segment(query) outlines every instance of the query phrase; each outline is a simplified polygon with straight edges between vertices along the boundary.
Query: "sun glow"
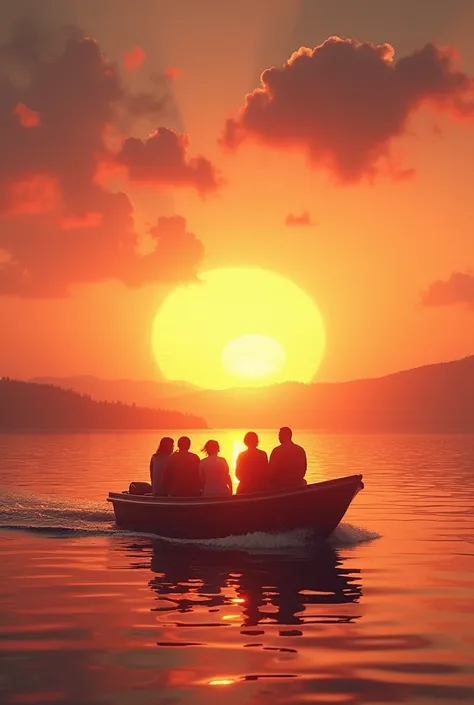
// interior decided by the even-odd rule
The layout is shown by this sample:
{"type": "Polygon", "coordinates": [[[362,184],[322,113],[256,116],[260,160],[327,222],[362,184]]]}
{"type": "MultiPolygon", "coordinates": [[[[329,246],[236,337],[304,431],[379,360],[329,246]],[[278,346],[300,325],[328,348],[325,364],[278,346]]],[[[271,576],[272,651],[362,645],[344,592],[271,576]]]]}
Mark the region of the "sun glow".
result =
{"type": "Polygon", "coordinates": [[[286,354],[284,349],[278,341],[270,337],[256,334],[247,334],[234,339],[225,346],[222,353],[222,362],[225,369],[232,374],[246,378],[253,379],[267,378],[281,372],[286,362],[286,354]]]}
{"type": "Polygon", "coordinates": [[[265,385],[289,381],[311,382],[321,362],[325,345],[324,325],[320,313],[312,300],[293,282],[268,270],[228,268],[209,271],[201,275],[198,282],[178,287],[164,300],[154,320],[152,342],[156,360],[165,377],[170,380],[183,381],[209,389],[265,385]]]}

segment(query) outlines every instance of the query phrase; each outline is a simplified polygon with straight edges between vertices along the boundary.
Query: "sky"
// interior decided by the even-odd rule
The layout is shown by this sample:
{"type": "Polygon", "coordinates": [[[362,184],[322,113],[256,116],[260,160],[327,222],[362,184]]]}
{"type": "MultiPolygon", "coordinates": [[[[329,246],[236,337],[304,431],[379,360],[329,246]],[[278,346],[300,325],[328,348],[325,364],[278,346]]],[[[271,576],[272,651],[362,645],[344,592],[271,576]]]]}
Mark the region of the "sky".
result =
{"type": "Polygon", "coordinates": [[[270,0],[227,2],[216,0],[41,0],[18,0],[0,7],[0,233],[0,374],[18,378],[88,374],[109,378],[160,379],[152,344],[153,322],[162,301],[178,285],[214,268],[260,267],[289,279],[313,300],[325,324],[325,353],[314,380],[331,381],[377,376],[405,368],[463,357],[474,352],[474,259],[472,175],[474,156],[474,50],[470,31],[474,18],[474,3],[469,0],[397,0],[270,0]]]}

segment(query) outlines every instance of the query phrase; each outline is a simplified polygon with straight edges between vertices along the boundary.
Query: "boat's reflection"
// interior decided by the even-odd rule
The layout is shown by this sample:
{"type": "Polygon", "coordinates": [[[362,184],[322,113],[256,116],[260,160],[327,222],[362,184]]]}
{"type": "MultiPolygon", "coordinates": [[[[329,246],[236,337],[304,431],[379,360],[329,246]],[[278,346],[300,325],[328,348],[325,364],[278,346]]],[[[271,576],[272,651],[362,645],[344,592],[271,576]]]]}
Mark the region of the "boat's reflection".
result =
{"type": "Polygon", "coordinates": [[[326,544],[278,553],[251,553],[233,550],[212,550],[155,541],[152,548],[151,570],[156,574],[149,584],[163,604],[155,609],[182,613],[194,611],[216,612],[226,605],[239,610],[242,627],[253,627],[268,621],[282,625],[296,625],[311,622],[350,622],[360,617],[348,605],[358,602],[362,594],[360,570],[351,566],[352,561],[345,560],[336,549],[326,544]]]}

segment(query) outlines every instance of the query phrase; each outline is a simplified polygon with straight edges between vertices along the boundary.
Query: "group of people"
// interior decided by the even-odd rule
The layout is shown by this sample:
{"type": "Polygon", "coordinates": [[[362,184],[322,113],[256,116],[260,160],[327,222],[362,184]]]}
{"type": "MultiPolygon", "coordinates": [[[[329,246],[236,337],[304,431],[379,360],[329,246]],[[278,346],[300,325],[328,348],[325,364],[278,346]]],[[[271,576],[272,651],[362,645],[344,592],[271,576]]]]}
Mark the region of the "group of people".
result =
{"type": "MultiPolygon", "coordinates": [[[[223,496],[232,494],[233,487],[228,464],[225,458],[219,455],[220,447],[216,440],[208,440],[201,450],[207,456],[202,459],[190,450],[192,441],[185,435],[178,439],[176,452],[174,452],[174,440],[169,437],[162,438],[156,451],[150,461],[150,473],[152,493],[157,496],[187,497],[196,496],[223,496]]],[[[255,432],[249,430],[243,440],[247,448],[237,456],[235,472],[238,483],[237,494],[299,487],[306,484],[305,477],[307,462],[305,450],[293,442],[291,428],[281,427],[278,436],[280,444],[272,450],[269,459],[266,452],[258,448],[259,438],[255,432]]]]}

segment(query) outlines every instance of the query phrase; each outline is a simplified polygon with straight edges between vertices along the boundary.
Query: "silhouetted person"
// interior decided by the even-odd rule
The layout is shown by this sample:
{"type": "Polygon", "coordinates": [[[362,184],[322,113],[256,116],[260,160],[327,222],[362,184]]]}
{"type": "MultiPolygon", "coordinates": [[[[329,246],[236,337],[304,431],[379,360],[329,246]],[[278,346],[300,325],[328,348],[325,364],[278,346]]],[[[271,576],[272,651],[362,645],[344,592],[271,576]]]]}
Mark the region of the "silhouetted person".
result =
{"type": "Polygon", "coordinates": [[[152,456],[150,462],[150,476],[153,495],[162,496],[166,494],[164,490],[163,481],[163,473],[165,465],[169,457],[173,453],[174,447],[174,440],[169,437],[163,437],[160,441],[158,448],[152,456]]]}
{"type": "Polygon", "coordinates": [[[305,486],[306,482],[304,478],[307,467],[307,457],[304,449],[292,441],[292,430],[287,427],[282,427],[279,431],[278,437],[280,442],[279,446],[275,447],[271,453],[269,463],[269,484],[272,489],[282,489],[305,486]]]}
{"type": "Polygon", "coordinates": [[[244,443],[248,449],[238,454],[236,465],[236,476],[239,481],[237,493],[247,493],[263,491],[268,488],[268,458],[266,452],[258,448],[259,438],[255,432],[248,432],[244,438],[244,443]]]}
{"type": "Polygon", "coordinates": [[[206,453],[207,457],[200,461],[200,474],[202,486],[202,494],[209,496],[232,495],[232,482],[227,461],[222,457],[218,455],[220,450],[219,443],[215,440],[208,440],[201,451],[206,453]]]}
{"type": "Polygon", "coordinates": [[[178,439],[178,451],[169,456],[164,469],[163,483],[165,492],[168,496],[181,497],[199,496],[201,493],[201,484],[199,472],[200,459],[197,455],[189,451],[191,443],[190,438],[183,436],[178,439]]]}

